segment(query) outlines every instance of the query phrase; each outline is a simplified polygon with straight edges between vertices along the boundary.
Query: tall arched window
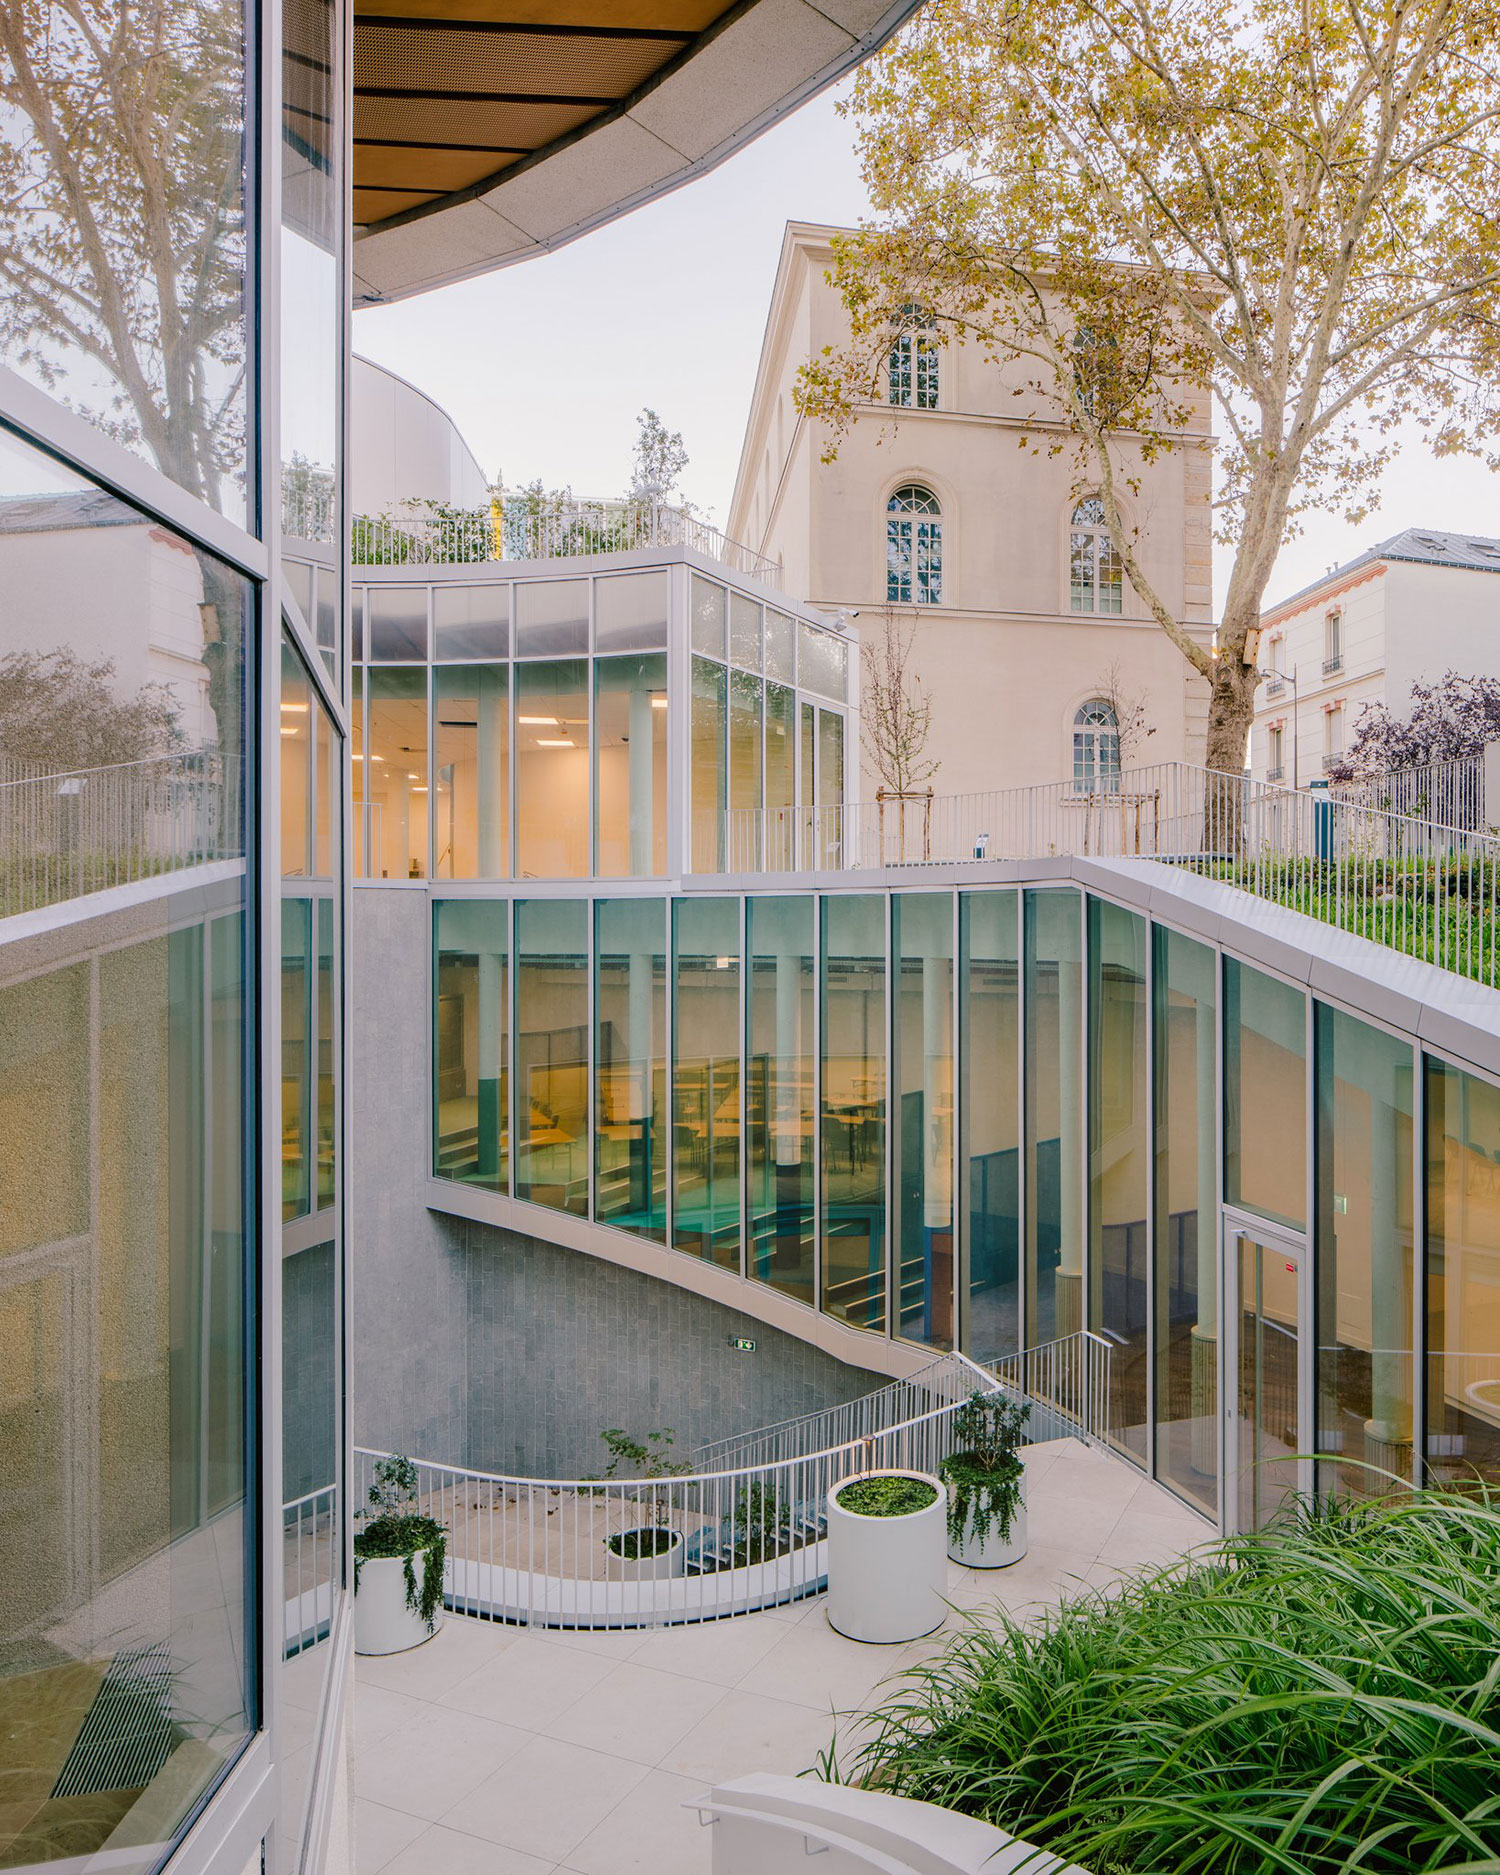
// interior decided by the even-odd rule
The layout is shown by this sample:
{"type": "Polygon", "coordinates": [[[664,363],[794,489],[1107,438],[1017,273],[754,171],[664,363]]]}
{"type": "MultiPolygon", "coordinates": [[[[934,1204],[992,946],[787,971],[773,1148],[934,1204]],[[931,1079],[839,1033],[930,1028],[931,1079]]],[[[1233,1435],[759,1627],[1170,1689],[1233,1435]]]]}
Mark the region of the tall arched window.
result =
{"type": "Polygon", "coordinates": [[[1082,705],[1075,715],[1073,733],[1073,779],[1075,790],[1082,793],[1117,792],[1119,788],[1121,761],[1119,724],[1115,711],[1107,700],[1095,697],[1082,705]]]}
{"type": "Polygon", "coordinates": [[[899,323],[903,327],[894,340],[888,362],[889,401],[893,406],[920,409],[937,409],[938,399],[939,348],[935,337],[932,317],[913,307],[907,307],[899,323]]]}
{"type": "Polygon", "coordinates": [[[935,495],[923,485],[909,484],[897,489],[889,498],[887,509],[887,599],[897,603],[936,604],[941,602],[942,572],[942,528],[940,503],[935,495]]]}
{"type": "Polygon", "coordinates": [[[1070,606],[1072,612],[1120,615],[1122,611],[1123,575],[1120,557],[1107,531],[1103,500],[1091,495],[1077,503],[1071,518],[1070,545],[1070,606]]]}

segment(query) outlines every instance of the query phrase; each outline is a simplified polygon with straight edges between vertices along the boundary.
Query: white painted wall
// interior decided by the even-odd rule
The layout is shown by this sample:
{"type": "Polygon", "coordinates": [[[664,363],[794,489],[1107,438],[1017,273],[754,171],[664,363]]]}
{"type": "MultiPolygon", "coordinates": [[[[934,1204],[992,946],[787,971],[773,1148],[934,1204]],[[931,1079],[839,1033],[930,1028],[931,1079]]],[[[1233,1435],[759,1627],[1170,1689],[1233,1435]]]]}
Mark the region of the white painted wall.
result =
{"type": "Polygon", "coordinates": [[[355,513],[382,515],[411,500],[439,502],[474,508],[488,504],[488,479],[462,436],[454,419],[430,398],[401,377],[356,356],[351,377],[351,496],[355,513]]]}

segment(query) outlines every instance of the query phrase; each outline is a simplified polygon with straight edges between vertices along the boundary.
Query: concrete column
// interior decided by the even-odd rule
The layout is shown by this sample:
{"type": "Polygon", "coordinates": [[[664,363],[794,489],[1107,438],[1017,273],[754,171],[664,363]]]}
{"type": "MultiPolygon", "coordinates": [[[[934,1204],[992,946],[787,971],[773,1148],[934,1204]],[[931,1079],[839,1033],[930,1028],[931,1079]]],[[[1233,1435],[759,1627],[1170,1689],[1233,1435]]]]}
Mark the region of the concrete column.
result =
{"type": "Polygon", "coordinates": [[[508,875],[507,855],[508,737],[508,673],[502,668],[481,670],[477,683],[476,853],[479,878],[499,878],[508,875]]]}
{"type": "Polygon", "coordinates": [[[653,712],[650,693],[644,682],[638,681],[630,692],[628,761],[630,869],[633,876],[644,877],[651,875],[654,838],[653,712]]]}

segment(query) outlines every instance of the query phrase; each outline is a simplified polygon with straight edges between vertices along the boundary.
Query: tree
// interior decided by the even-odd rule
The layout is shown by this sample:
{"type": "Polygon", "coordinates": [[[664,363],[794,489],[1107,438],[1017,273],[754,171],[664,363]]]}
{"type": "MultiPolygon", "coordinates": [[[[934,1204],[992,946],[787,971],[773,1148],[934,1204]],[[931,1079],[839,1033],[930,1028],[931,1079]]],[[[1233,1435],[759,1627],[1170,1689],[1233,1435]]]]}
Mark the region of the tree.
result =
{"type": "Polygon", "coordinates": [[[861,718],[864,744],[882,788],[898,795],[914,794],[934,777],[941,762],[924,757],[931,719],[931,701],[923,693],[920,677],[911,666],[915,635],[915,619],[903,623],[892,606],[885,607],[882,636],[862,650],[863,688],[861,718]]]}
{"type": "Polygon", "coordinates": [[[1229,12],[1216,0],[931,0],[904,34],[860,74],[853,99],[863,171],[879,219],[837,244],[834,274],[851,318],[851,341],[804,368],[798,402],[829,425],[828,451],[878,383],[894,333],[918,306],[943,344],[972,343],[1017,371],[1023,445],[1071,451],[1079,489],[1097,492],[1131,586],[1210,691],[1208,763],[1240,773],[1259,675],[1248,651],[1281,541],[1310,507],[1363,515],[1403,422],[1419,424],[1436,450],[1477,449],[1494,424],[1500,336],[1500,81],[1498,0],[1258,0],[1229,12]],[[1209,397],[1221,431],[1217,532],[1235,548],[1214,653],[1198,643],[1147,574],[1119,498],[1145,465],[1183,446],[1209,397]]]}
{"type": "Polygon", "coordinates": [[[174,699],[165,685],[146,684],[130,697],[119,695],[112,661],[87,662],[69,648],[48,652],[16,651],[0,656],[0,755],[55,773],[94,769],[137,761],[172,750],[181,744],[174,699]]]}
{"type": "Polygon", "coordinates": [[[687,511],[690,506],[680,497],[679,479],[689,463],[681,432],[669,432],[654,410],[646,408],[639,414],[628,499],[655,503],[673,501],[687,511]]]}
{"type": "Polygon", "coordinates": [[[1500,741],[1500,677],[1462,676],[1450,669],[1437,683],[1412,683],[1412,706],[1406,717],[1398,717],[1384,704],[1365,705],[1348,748],[1329,769],[1329,778],[1336,783],[1382,777],[1392,772],[1483,753],[1486,745],[1500,741]]]}
{"type": "Polygon", "coordinates": [[[1134,766],[1146,741],[1157,732],[1149,718],[1149,693],[1128,687],[1121,664],[1115,660],[1097,682],[1096,693],[1111,708],[1117,728],[1120,766],[1123,771],[1134,766]]]}

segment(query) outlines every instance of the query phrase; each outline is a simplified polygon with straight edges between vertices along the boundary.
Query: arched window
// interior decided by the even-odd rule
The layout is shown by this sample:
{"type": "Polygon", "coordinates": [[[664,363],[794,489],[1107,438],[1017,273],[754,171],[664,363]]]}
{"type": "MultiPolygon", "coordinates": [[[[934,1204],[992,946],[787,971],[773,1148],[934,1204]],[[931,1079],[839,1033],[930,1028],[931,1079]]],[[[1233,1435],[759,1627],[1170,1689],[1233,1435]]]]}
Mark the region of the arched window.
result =
{"type": "Polygon", "coordinates": [[[1078,502],[1071,517],[1070,546],[1070,606],[1073,613],[1095,613],[1119,615],[1122,611],[1123,575],[1120,557],[1107,531],[1103,500],[1092,495],[1078,502]]]}
{"type": "Polygon", "coordinates": [[[887,599],[897,603],[936,604],[941,602],[942,568],[942,528],[940,503],[935,495],[923,485],[909,484],[897,489],[889,498],[887,509],[887,599]]]}
{"type": "Polygon", "coordinates": [[[933,334],[934,321],[915,307],[907,307],[898,323],[902,328],[894,340],[888,362],[889,401],[893,406],[920,409],[937,409],[938,398],[939,347],[933,334]]]}
{"type": "Polygon", "coordinates": [[[1082,793],[1117,792],[1119,788],[1121,759],[1119,726],[1115,711],[1106,699],[1094,698],[1083,704],[1075,715],[1073,731],[1073,779],[1075,790],[1082,793]]]}

